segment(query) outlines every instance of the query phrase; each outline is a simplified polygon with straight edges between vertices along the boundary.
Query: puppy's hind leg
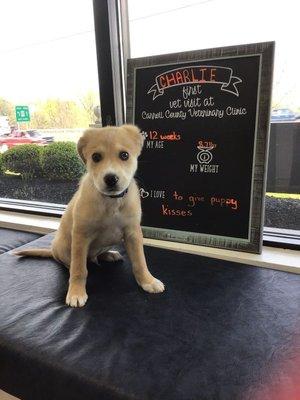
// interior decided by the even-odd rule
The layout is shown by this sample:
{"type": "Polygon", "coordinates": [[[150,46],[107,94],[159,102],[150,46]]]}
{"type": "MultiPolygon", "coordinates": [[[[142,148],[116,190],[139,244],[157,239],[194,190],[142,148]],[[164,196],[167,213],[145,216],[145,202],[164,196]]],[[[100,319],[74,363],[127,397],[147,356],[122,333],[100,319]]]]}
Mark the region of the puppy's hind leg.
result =
{"type": "Polygon", "coordinates": [[[98,257],[98,259],[105,261],[111,262],[115,262],[123,259],[122,255],[117,251],[113,250],[110,250],[100,254],[98,257]]]}
{"type": "Polygon", "coordinates": [[[98,260],[98,256],[92,256],[94,257],[89,257],[89,262],[90,260],[93,264],[100,265],[99,261],[98,260]]]}

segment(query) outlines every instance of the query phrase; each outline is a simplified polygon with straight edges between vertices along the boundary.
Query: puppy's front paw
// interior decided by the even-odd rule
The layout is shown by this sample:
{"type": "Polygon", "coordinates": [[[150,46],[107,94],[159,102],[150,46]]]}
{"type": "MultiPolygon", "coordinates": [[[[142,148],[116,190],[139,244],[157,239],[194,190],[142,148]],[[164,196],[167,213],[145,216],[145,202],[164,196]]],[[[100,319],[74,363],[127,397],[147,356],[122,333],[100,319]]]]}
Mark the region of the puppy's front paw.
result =
{"type": "Polygon", "coordinates": [[[66,304],[72,307],[83,307],[87,301],[88,297],[87,293],[86,293],[85,289],[75,289],[69,288],[66,298],[66,304]]]}
{"type": "Polygon", "coordinates": [[[149,285],[149,283],[145,284],[141,284],[142,288],[147,292],[152,293],[159,293],[163,292],[165,288],[163,283],[159,280],[155,278],[154,279],[149,285]]]}

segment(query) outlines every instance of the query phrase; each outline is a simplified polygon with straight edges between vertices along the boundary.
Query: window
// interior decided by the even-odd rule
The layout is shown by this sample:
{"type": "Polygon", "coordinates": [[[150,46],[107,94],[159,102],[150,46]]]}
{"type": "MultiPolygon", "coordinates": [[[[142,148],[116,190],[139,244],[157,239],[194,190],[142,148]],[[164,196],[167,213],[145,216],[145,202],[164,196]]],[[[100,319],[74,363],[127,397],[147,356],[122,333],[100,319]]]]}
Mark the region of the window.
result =
{"type": "Polygon", "coordinates": [[[100,116],[97,61],[95,39],[93,5],[92,0],[54,0],[48,1],[28,0],[24,2],[16,0],[6,0],[1,3],[0,46],[1,61],[0,68],[0,146],[1,157],[0,198],[67,204],[77,187],[78,179],[85,169],[76,154],[76,143],[83,130],[96,122],[100,124],[100,116]]]}
{"type": "Polygon", "coordinates": [[[204,0],[200,1],[182,0],[151,0],[128,0],[131,58],[168,53],[273,40],[276,40],[276,51],[274,75],[269,159],[265,216],[265,228],[269,233],[271,227],[279,230],[286,229],[300,231],[300,82],[297,78],[300,56],[297,50],[299,40],[294,30],[298,23],[297,2],[293,0],[288,0],[284,3],[257,0],[241,2],[237,0],[204,0]]]}
{"type": "Polygon", "coordinates": [[[40,201],[42,207],[66,204],[76,190],[78,178],[83,172],[82,165],[73,157],[74,164],[70,165],[63,162],[61,166],[66,172],[63,178],[55,169],[54,156],[62,160],[66,151],[75,154],[75,145],[83,130],[91,124],[101,125],[101,112],[103,117],[103,124],[122,122],[122,109],[124,101],[121,94],[125,79],[121,72],[121,63],[114,52],[124,53],[125,60],[130,43],[131,57],[135,57],[271,40],[276,40],[276,50],[266,204],[265,215],[265,228],[268,232],[285,229],[296,231],[294,235],[299,235],[300,225],[300,88],[300,81],[296,78],[300,59],[294,27],[298,25],[297,0],[288,0],[283,4],[257,0],[241,2],[234,0],[223,1],[219,0],[138,0],[94,1],[94,11],[92,0],[55,0],[41,2],[37,0],[4,0],[1,9],[0,35],[3,39],[0,44],[1,63],[0,68],[0,203],[14,203],[12,207],[23,208],[24,201],[40,201]],[[114,37],[99,43],[102,31],[114,37]],[[94,18],[102,21],[96,25],[97,53],[95,39],[94,18]],[[36,147],[28,146],[28,151],[18,144],[32,144],[36,147]],[[106,77],[98,82],[97,60],[100,76],[106,77]],[[100,108],[99,82],[103,101],[100,108]],[[121,30],[125,35],[124,42],[120,41],[121,30]],[[109,97],[107,90],[112,90],[109,97]],[[127,21],[129,32],[127,36],[127,21]],[[19,117],[16,121],[16,111],[19,117]]]}

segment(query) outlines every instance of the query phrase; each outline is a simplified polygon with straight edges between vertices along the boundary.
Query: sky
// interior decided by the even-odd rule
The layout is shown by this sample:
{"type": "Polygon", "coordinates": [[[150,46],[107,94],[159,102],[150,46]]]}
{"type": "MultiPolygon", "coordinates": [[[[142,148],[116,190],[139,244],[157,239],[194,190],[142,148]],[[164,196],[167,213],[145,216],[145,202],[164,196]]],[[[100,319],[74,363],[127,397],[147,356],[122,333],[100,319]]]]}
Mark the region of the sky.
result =
{"type": "Polygon", "coordinates": [[[92,0],[0,0],[0,96],[18,103],[43,100],[50,97],[69,98],[77,98],[83,95],[88,90],[98,91],[98,82],[92,0]]]}
{"type": "MultiPolygon", "coordinates": [[[[276,52],[273,98],[284,106],[300,109],[300,81],[297,77],[300,63],[299,38],[299,25],[300,5],[298,0],[273,1],[268,0],[128,0],[131,53],[131,57],[135,57],[247,43],[276,40],[276,52]]],[[[15,103],[33,103],[52,97],[67,99],[77,99],[89,90],[98,91],[98,84],[92,0],[1,0],[0,29],[0,96],[10,100],[15,103]]]]}
{"type": "Polygon", "coordinates": [[[300,36],[299,32],[300,0],[294,0],[171,0],[128,0],[129,6],[131,56],[136,57],[224,46],[269,41],[276,41],[273,93],[274,103],[279,101],[282,105],[300,109],[300,80],[298,76],[300,68],[300,36]]]}

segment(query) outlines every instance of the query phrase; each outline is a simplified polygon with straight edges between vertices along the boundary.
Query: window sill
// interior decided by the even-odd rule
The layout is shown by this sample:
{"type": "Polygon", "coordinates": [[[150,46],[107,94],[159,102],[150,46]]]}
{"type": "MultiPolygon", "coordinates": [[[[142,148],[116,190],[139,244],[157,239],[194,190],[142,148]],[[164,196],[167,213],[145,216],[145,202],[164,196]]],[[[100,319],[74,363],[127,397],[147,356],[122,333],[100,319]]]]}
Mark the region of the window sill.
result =
{"type": "Polygon", "coordinates": [[[228,261],[246,264],[259,267],[273,269],[300,274],[300,251],[281,248],[263,246],[262,254],[255,254],[208,247],[174,242],[170,242],[150,239],[144,238],[144,244],[147,245],[177,251],[214,258],[221,259],[228,261]]]}
{"type": "Polygon", "coordinates": [[[24,231],[37,233],[42,234],[47,234],[56,230],[59,226],[60,218],[56,217],[46,216],[35,214],[31,214],[9,211],[0,210],[0,227],[24,231]]]}
{"type": "MultiPolygon", "coordinates": [[[[247,264],[260,267],[273,269],[300,274],[300,251],[263,246],[262,254],[254,254],[194,245],[181,243],[156,240],[144,238],[144,245],[157,247],[174,251],[177,251],[234,262],[247,264]]],[[[56,217],[36,215],[32,214],[23,214],[19,212],[5,211],[0,211],[0,227],[37,233],[46,234],[54,231],[59,227],[60,218],[56,217]]]]}

